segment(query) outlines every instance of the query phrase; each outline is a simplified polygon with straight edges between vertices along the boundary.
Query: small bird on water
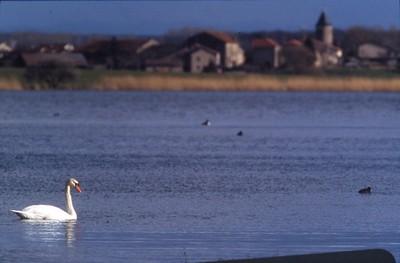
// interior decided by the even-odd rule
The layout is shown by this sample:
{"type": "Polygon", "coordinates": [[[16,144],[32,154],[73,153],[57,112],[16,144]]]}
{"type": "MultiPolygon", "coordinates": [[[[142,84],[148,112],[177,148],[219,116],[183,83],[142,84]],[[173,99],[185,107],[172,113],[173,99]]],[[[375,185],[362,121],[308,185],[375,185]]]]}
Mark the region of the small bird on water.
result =
{"type": "Polygon", "coordinates": [[[243,132],[241,131],[240,130],[237,134],[237,136],[243,136],[243,132]]]}
{"type": "Polygon", "coordinates": [[[371,192],[371,187],[368,186],[368,187],[360,189],[358,192],[358,193],[363,194],[370,194],[371,192]]]}
{"type": "Polygon", "coordinates": [[[201,124],[204,126],[210,126],[211,124],[211,123],[208,119],[206,120],[201,124]]]}

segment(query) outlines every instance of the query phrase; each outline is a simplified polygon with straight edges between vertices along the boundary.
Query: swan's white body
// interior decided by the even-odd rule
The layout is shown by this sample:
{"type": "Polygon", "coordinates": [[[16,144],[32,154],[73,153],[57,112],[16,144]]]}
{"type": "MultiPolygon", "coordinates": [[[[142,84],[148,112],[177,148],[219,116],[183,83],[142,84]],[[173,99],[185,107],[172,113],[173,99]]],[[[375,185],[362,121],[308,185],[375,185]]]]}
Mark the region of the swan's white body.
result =
{"type": "Polygon", "coordinates": [[[74,187],[78,192],[82,192],[81,191],[79,183],[76,179],[71,178],[67,182],[65,189],[65,193],[67,212],[57,207],[49,205],[33,205],[26,207],[21,211],[17,210],[10,210],[17,215],[22,219],[41,220],[56,220],[60,221],[75,220],[77,219],[77,215],[73,206],[71,194],[71,187],[74,187]]]}

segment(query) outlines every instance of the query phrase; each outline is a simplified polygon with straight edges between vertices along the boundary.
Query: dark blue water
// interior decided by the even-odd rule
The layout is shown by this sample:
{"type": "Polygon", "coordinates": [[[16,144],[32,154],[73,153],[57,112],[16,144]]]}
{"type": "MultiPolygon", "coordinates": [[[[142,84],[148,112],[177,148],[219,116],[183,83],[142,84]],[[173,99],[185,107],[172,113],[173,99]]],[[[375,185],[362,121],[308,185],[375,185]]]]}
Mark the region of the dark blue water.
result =
{"type": "Polygon", "coordinates": [[[284,255],[369,248],[386,248],[400,260],[400,93],[215,93],[165,92],[161,93],[131,92],[68,92],[0,92],[0,258],[11,261],[52,262],[198,262],[210,260],[284,255]],[[77,223],[37,223],[20,221],[9,210],[41,203],[64,207],[63,184],[69,176],[80,180],[83,192],[72,194],[78,217],[77,223]],[[374,193],[367,196],[358,195],[358,189],[371,185],[374,193]],[[199,125],[206,119],[212,120],[210,128],[199,125]],[[240,137],[236,135],[240,129],[245,134],[240,137]]]}

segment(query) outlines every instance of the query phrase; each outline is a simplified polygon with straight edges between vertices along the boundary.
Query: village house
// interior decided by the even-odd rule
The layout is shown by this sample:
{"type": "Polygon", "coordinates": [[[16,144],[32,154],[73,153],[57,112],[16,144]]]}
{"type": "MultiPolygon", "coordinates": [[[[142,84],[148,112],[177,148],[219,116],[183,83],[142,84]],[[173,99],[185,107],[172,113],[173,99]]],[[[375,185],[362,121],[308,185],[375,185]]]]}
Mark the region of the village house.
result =
{"type": "Polygon", "coordinates": [[[12,43],[11,43],[4,41],[5,42],[0,42],[0,54],[8,53],[13,51],[15,49],[16,43],[14,40],[12,43]]]}
{"type": "Polygon", "coordinates": [[[15,59],[17,56],[15,50],[17,43],[16,41],[2,41],[4,42],[0,42],[0,66],[13,66],[14,64],[15,59]]]}
{"type": "Polygon", "coordinates": [[[75,52],[75,46],[71,43],[56,43],[52,44],[41,44],[27,48],[19,50],[15,52],[16,56],[15,56],[13,64],[18,67],[33,67],[40,66],[52,63],[58,65],[62,65],[70,67],[88,68],[88,64],[85,57],[80,53],[75,52]]]}
{"type": "Polygon", "coordinates": [[[199,44],[197,44],[185,50],[182,51],[184,60],[184,68],[185,72],[197,73],[208,72],[214,72],[218,71],[219,67],[220,67],[221,63],[220,53],[212,49],[206,47],[199,44]]]}
{"type": "Polygon", "coordinates": [[[353,63],[353,67],[367,68],[372,69],[395,69],[397,66],[397,53],[391,48],[371,43],[364,43],[359,45],[357,49],[357,57],[349,61],[346,65],[347,67],[352,66],[349,62],[351,61],[353,63]]]}
{"type": "Polygon", "coordinates": [[[258,71],[263,71],[267,70],[276,69],[281,66],[281,52],[282,48],[276,41],[270,38],[256,38],[251,41],[251,49],[249,53],[251,64],[256,67],[258,71]]]}
{"type": "Polygon", "coordinates": [[[172,45],[162,45],[149,49],[143,54],[145,58],[144,63],[145,72],[181,72],[200,73],[204,72],[217,71],[220,65],[220,54],[216,51],[198,44],[193,46],[180,48],[172,45]]]}
{"type": "Polygon", "coordinates": [[[15,50],[17,45],[17,42],[13,40],[9,40],[11,41],[6,41],[0,42],[0,66],[12,66],[15,60],[16,54],[15,50]]]}
{"type": "Polygon", "coordinates": [[[224,69],[233,69],[240,66],[244,64],[245,60],[244,52],[237,40],[229,34],[224,32],[210,31],[205,31],[194,35],[190,37],[186,40],[185,46],[190,47],[199,44],[206,47],[216,51],[220,53],[221,65],[224,69]]]}
{"type": "Polygon", "coordinates": [[[23,67],[33,67],[45,65],[51,63],[71,67],[87,68],[88,64],[85,58],[82,54],[78,53],[21,53],[19,61],[20,59],[19,65],[23,67]]]}
{"type": "Polygon", "coordinates": [[[29,50],[30,53],[55,53],[70,52],[74,52],[75,50],[75,46],[71,43],[59,43],[55,44],[41,44],[37,46],[36,46],[29,50]]]}

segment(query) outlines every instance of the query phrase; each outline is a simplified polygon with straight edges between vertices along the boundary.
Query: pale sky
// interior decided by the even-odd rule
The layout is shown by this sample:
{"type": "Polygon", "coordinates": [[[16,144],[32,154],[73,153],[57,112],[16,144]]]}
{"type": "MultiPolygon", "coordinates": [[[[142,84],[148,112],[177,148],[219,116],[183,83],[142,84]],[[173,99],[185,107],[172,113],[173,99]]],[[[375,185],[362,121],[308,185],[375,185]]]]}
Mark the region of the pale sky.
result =
{"type": "Polygon", "coordinates": [[[356,25],[387,28],[394,27],[399,28],[400,23],[399,6],[399,0],[241,0],[226,0],[156,1],[29,1],[10,1],[0,0],[0,32],[25,31],[76,33],[136,34],[140,35],[153,34],[162,34],[172,29],[177,29],[185,27],[203,27],[236,32],[241,31],[273,30],[277,29],[288,30],[302,30],[313,29],[320,12],[324,10],[334,27],[344,29],[356,25]]]}

